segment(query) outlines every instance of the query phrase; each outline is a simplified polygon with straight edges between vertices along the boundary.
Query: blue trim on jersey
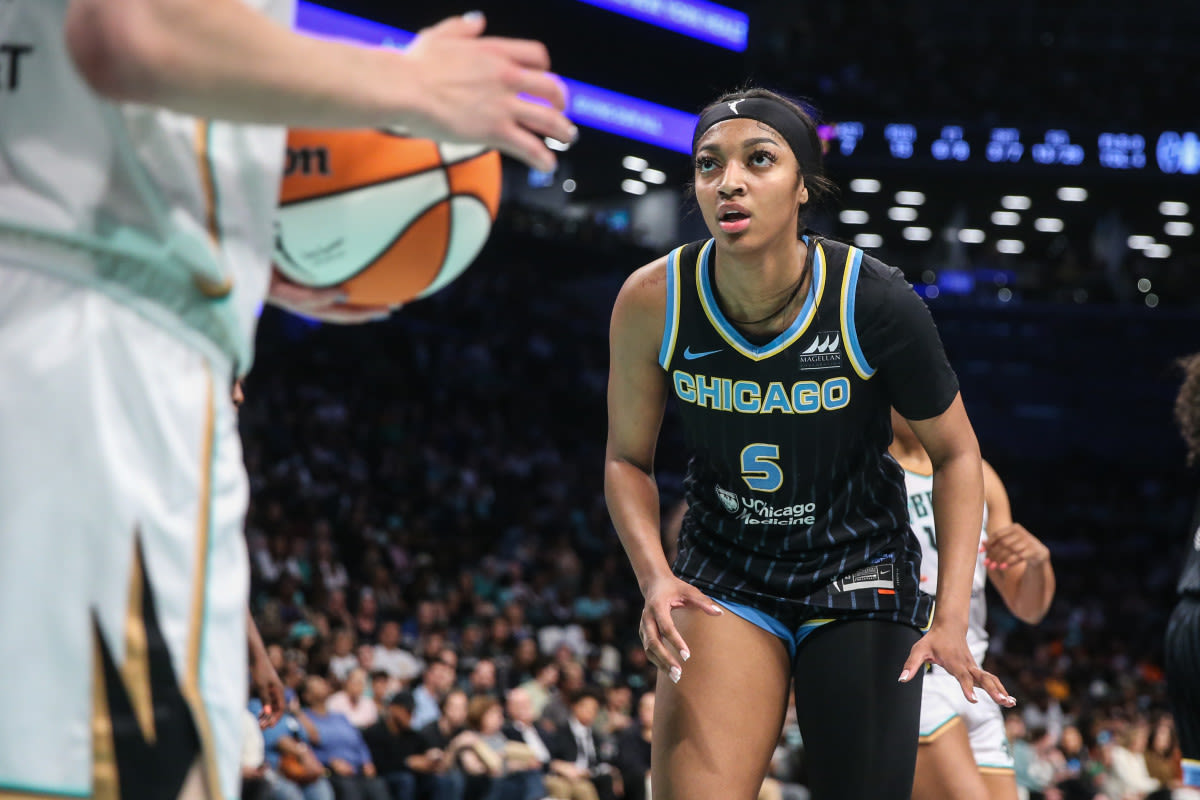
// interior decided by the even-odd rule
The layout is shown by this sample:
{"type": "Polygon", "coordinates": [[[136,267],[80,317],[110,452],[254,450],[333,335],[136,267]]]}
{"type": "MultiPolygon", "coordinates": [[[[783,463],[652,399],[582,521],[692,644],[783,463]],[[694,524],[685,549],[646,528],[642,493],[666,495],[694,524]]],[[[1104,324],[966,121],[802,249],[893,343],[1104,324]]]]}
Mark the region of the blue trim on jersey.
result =
{"type": "Polygon", "coordinates": [[[794,660],[799,646],[813,631],[834,620],[830,618],[815,619],[803,624],[794,632],[789,629],[781,621],[762,611],[747,605],[723,599],[714,601],[732,613],[782,640],[783,644],[788,648],[789,658],[794,660]]]}
{"type": "MultiPolygon", "coordinates": [[[[813,319],[824,292],[826,279],[824,251],[818,242],[813,253],[813,272],[805,302],[792,324],[769,343],[760,347],[752,344],[727,320],[720,308],[712,288],[711,274],[714,267],[712,257],[714,241],[710,239],[702,248],[697,259],[697,282],[702,306],[710,321],[725,341],[741,354],[753,360],[758,361],[777,354],[799,339],[813,319]]],[[[808,245],[808,236],[802,238],[808,245]]]]}
{"type": "Polygon", "coordinates": [[[679,246],[669,254],[666,267],[666,311],[662,341],[659,356],[659,362],[663,369],[667,369],[673,354],[678,332],[680,311],[680,301],[678,287],[680,254],[683,248],[679,246]]]}
{"type": "Polygon", "coordinates": [[[851,246],[848,255],[841,296],[843,315],[842,323],[844,340],[851,363],[857,373],[865,380],[873,376],[876,370],[868,364],[858,339],[855,321],[855,296],[863,252],[857,248],[851,246]]]}

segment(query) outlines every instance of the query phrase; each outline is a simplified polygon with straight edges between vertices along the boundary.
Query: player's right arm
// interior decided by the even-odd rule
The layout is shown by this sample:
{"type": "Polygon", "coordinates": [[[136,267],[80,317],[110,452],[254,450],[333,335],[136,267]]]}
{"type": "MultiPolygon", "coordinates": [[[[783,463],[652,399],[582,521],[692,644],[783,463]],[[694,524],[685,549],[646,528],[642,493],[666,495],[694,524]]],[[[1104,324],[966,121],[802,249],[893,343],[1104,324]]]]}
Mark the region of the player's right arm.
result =
{"type": "Polygon", "coordinates": [[[154,104],[195,115],[242,122],[317,127],[364,127],[403,126],[419,137],[486,143],[541,169],[552,168],[555,158],[540,137],[572,141],[576,130],[561,112],[566,102],[562,85],[548,73],[549,55],[539,42],[482,36],[485,23],[481,15],[450,18],[427,30],[404,52],[317,39],[288,30],[239,0],[70,0],[65,27],[66,44],[79,71],[96,92],[115,100],[154,104]]]}
{"type": "Polygon", "coordinates": [[[653,473],[654,455],[666,403],[668,379],[657,361],[666,314],[666,257],[640,268],[626,280],[615,303],[610,326],[610,369],[608,391],[608,430],[605,471],[605,495],[610,514],[646,602],[638,630],[649,659],[678,682],[688,648],[671,619],[671,609],[690,605],[716,615],[722,611],[698,590],[674,576],[666,559],[660,537],[659,496],[653,473]]]}

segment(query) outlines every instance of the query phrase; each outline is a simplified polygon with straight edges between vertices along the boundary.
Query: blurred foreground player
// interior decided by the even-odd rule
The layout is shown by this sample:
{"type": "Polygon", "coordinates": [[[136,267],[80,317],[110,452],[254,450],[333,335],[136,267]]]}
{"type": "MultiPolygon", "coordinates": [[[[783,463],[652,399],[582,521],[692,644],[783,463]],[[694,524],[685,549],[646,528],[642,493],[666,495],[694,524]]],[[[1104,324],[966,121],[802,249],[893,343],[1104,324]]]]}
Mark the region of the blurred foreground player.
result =
{"type": "Polygon", "coordinates": [[[801,219],[810,202],[827,189],[815,123],[805,109],[776,93],[755,89],[721,97],[702,112],[693,137],[695,195],[711,239],[683,246],[632,273],[620,291],[612,315],[605,488],[608,507],[646,601],[639,632],[649,659],[658,667],[651,790],[656,800],[751,800],[757,796],[777,743],[793,681],[814,800],[907,799],[912,788],[923,665],[932,659],[956,675],[964,695],[977,686],[1011,703],[998,679],[979,668],[966,645],[970,582],[979,537],[982,484],[977,444],[930,314],[900,273],[852,247],[806,232],[801,219]],[[903,473],[887,454],[890,405],[903,410],[933,458],[939,487],[938,516],[947,533],[940,576],[947,593],[930,628],[932,600],[918,591],[919,546],[906,523],[903,473]],[[675,395],[692,456],[686,486],[688,504],[674,564],[667,563],[660,534],[660,504],[652,467],[667,395],[675,395]]]}
{"type": "MultiPolygon", "coordinates": [[[[1165,664],[1168,691],[1179,737],[1182,756],[1183,782],[1186,786],[1200,788],[1200,503],[1189,531],[1187,555],[1177,588],[1179,600],[1168,622],[1165,644],[1165,664]]],[[[1188,450],[1188,464],[1195,465],[1200,454],[1200,352],[1182,359],[1180,364],[1184,372],[1184,380],[1175,402],[1175,417],[1188,450]]]]}
{"type": "MultiPolygon", "coordinates": [[[[931,665],[922,688],[921,727],[912,800],[1016,800],[1018,793],[1013,763],[1000,706],[991,698],[979,692],[976,705],[965,702],[957,682],[943,668],[931,665]]],[[[982,664],[988,647],[986,582],[990,579],[1011,612],[1027,624],[1037,624],[1044,617],[1054,597],[1056,583],[1048,548],[1021,525],[1013,521],[1007,491],[994,469],[984,461],[984,515],[981,544],[974,570],[967,641],[975,660],[982,664]]],[[[892,411],[893,442],[889,450],[905,471],[910,525],[922,545],[921,589],[936,597],[939,553],[933,509],[932,463],[908,422],[892,411]]]]}
{"type": "MultiPolygon", "coordinates": [[[[231,798],[238,794],[241,717],[245,704],[247,567],[242,527],[248,491],[230,396],[231,380],[250,368],[255,321],[271,280],[273,221],[284,155],[284,126],[403,126],[423,137],[483,142],[547,169],[554,160],[541,138],[573,139],[573,128],[559,111],[565,100],[540,43],[482,37],[482,16],[456,17],[426,31],[404,53],[312,39],[289,31],[295,0],[0,0],[0,387],[0,655],[0,708],[0,797],[26,797],[231,798]]],[[[317,315],[338,305],[337,295],[292,288],[281,300],[317,315]]]]}

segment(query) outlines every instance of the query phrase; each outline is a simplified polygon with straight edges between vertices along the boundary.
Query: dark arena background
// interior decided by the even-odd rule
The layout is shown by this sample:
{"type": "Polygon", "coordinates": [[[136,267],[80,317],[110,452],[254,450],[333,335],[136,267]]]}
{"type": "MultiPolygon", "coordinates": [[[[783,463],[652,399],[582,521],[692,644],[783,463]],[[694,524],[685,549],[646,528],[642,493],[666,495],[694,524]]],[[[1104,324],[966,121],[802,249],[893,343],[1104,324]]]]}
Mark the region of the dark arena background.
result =
{"type": "MultiPolygon", "coordinates": [[[[1113,767],[1112,748],[1145,749],[1151,769],[1178,770],[1162,670],[1162,640],[1190,530],[1196,483],[1171,416],[1181,356],[1200,350],[1200,250],[1193,223],[1200,204],[1200,6],[1183,2],[1093,0],[766,2],[675,0],[479,0],[492,33],[541,39],[572,90],[569,111],[582,133],[553,174],[533,173],[507,160],[501,215],[481,256],[455,284],[379,323],[356,327],[322,325],[267,309],[240,420],[253,490],[248,535],[253,567],[253,609],[289,688],[354,656],[370,671],[373,645],[389,620],[399,623],[401,646],[420,660],[456,659],[459,682],[472,693],[507,689],[535,677],[538,654],[558,663],[556,697],[587,684],[603,691],[601,757],[620,767],[615,741],[653,677],[636,638],[641,598],[605,508],[602,490],[608,319],[619,284],[631,271],[677,245],[707,235],[688,194],[690,129],[703,103],[748,81],[806,99],[821,116],[827,168],[840,193],[810,218],[813,229],[859,245],[904,272],[938,323],[984,453],[1007,484],[1015,518],[1050,546],[1059,594],[1044,623],[1025,627],[991,593],[989,666],[1020,701],[1009,728],[1021,785],[1032,797],[1141,798],[1153,788],[1124,785],[1113,767]],[[352,631],[334,655],[338,629],[352,631]]],[[[324,33],[402,45],[409,34],[463,8],[447,4],[327,0],[329,6],[302,5],[301,23],[324,33]]],[[[656,467],[666,513],[680,501],[686,463],[680,431],[669,409],[656,467]]],[[[772,770],[775,796],[806,797],[804,748],[790,716],[772,770]]]]}

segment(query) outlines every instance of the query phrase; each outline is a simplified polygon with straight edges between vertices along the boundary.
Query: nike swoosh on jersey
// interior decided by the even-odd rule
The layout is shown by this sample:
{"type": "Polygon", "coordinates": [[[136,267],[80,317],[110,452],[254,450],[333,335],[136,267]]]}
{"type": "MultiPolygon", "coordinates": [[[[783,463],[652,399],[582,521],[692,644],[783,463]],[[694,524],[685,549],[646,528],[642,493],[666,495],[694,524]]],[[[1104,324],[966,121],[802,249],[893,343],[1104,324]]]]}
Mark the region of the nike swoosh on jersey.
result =
{"type": "Polygon", "coordinates": [[[721,352],[721,348],[714,350],[702,352],[692,352],[689,347],[685,348],[683,355],[686,360],[693,360],[717,353],[721,352]]]}

